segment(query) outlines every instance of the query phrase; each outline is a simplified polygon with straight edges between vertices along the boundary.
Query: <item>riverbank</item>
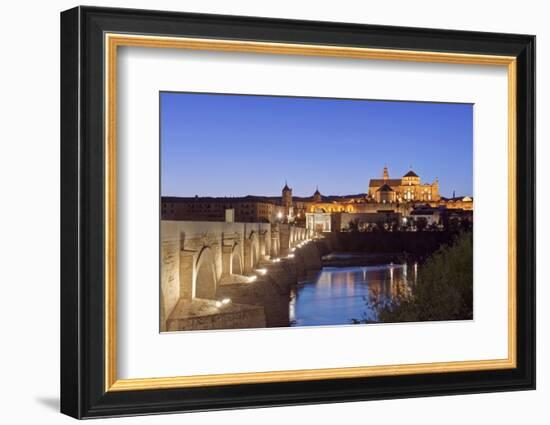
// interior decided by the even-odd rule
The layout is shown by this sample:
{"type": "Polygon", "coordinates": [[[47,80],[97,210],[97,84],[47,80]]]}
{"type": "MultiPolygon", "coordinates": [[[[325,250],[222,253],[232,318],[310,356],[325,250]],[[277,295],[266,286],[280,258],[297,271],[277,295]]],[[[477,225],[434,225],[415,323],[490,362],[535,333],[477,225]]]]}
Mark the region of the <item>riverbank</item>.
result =
{"type": "Polygon", "coordinates": [[[416,260],[427,257],[437,250],[440,246],[451,243],[456,234],[452,232],[442,232],[438,231],[430,232],[341,232],[327,233],[322,241],[325,243],[329,251],[325,255],[331,253],[359,253],[373,255],[386,255],[390,256],[396,254],[416,260]]]}
{"type": "Polygon", "coordinates": [[[266,327],[290,327],[289,308],[291,292],[300,281],[313,272],[318,272],[322,267],[321,260],[324,242],[320,241],[310,241],[306,243],[301,243],[292,248],[287,256],[268,260],[262,260],[260,264],[259,273],[252,281],[224,283],[219,286],[215,297],[220,299],[229,298],[233,303],[263,307],[266,327]]]}
{"type": "Polygon", "coordinates": [[[266,327],[286,327],[291,325],[292,318],[290,312],[291,293],[296,290],[299,282],[307,281],[322,272],[324,267],[365,267],[404,263],[408,261],[421,261],[430,255],[442,245],[453,239],[452,235],[444,232],[389,232],[387,233],[335,233],[325,234],[322,238],[296,244],[286,256],[275,259],[261,261],[260,266],[265,273],[257,276],[252,282],[239,282],[221,285],[216,293],[217,298],[229,298],[235,303],[263,307],[266,327]]]}
{"type": "Polygon", "coordinates": [[[383,264],[396,263],[406,261],[406,257],[401,253],[374,253],[352,252],[353,253],[345,252],[334,252],[322,257],[321,261],[323,267],[339,267],[362,266],[370,266],[383,264]]]}

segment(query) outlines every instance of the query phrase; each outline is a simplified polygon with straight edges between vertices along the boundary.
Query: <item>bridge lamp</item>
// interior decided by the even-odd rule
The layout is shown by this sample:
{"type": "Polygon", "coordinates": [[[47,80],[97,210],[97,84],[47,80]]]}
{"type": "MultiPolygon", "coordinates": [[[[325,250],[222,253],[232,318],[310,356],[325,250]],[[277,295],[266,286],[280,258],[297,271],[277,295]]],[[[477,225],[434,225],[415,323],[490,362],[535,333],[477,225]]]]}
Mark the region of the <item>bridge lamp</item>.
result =
{"type": "Polygon", "coordinates": [[[248,282],[250,283],[255,281],[257,278],[257,276],[255,275],[251,276],[248,277],[248,282]]]}
{"type": "Polygon", "coordinates": [[[224,305],[226,305],[230,303],[231,301],[231,299],[229,298],[225,298],[220,302],[224,305]]]}
{"type": "Polygon", "coordinates": [[[288,254],[287,258],[288,257],[289,258],[293,258],[296,256],[293,254],[288,254]]]}
{"type": "Polygon", "coordinates": [[[282,212],[278,212],[277,214],[277,218],[280,220],[282,219],[283,215],[283,213],[282,212]]]}
{"type": "Polygon", "coordinates": [[[275,258],[271,260],[272,262],[277,263],[281,261],[280,258],[275,258]]]}
{"type": "Polygon", "coordinates": [[[263,275],[265,275],[267,273],[267,269],[263,268],[259,268],[261,269],[256,269],[255,271],[260,274],[263,275]]]}
{"type": "Polygon", "coordinates": [[[218,301],[215,303],[215,304],[217,308],[218,308],[222,306],[222,302],[218,301]]]}

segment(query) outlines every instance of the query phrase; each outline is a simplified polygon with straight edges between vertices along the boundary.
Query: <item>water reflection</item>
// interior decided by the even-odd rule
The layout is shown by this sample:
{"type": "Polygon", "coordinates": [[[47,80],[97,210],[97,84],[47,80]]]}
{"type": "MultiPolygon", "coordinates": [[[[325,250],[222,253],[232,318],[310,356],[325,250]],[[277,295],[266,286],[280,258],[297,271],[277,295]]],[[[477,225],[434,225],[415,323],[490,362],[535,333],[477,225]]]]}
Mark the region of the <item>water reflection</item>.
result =
{"type": "Polygon", "coordinates": [[[353,319],[377,322],[377,314],[373,304],[393,299],[400,294],[408,293],[410,289],[408,279],[416,282],[417,268],[416,264],[412,268],[412,276],[408,276],[408,265],[404,263],[362,267],[347,267],[343,268],[329,267],[323,268],[316,277],[308,281],[301,283],[291,295],[289,312],[292,326],[304,326],[350,324],[353,319]]]}

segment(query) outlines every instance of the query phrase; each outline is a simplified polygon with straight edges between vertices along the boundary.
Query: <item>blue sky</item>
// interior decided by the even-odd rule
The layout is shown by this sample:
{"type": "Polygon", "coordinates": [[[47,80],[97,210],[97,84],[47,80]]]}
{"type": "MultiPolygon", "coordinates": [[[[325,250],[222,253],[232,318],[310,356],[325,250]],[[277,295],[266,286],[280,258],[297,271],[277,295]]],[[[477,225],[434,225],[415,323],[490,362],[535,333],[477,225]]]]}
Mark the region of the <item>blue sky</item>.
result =
{"type": "Polygon", "coordinates": [[[341,195],[367,192],[369,179],[381,177],[384,165],[388,166],[390,178],[399,178],[411,168],[421,177],[422,182],[431,182],[438,176],[441,195],[473,195],[473,104],[457,104],[288,97],[161,92],[160,96],[161,108],[161,190],[162,196],[218,196],[279,195],[286,179],[296,196],[311,196],[317,186],[323,195],[341,195]]]}

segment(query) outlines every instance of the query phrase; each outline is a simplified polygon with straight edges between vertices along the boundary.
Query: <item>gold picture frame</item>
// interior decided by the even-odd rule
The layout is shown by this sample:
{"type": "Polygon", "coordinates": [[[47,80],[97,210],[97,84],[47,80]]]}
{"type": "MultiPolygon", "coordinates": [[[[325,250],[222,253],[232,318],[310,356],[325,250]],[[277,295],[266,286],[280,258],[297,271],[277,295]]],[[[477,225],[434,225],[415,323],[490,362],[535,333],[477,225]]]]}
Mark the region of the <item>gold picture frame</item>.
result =
{"type": "Polygon", "coordinates": [[[260,383],[400,375],[413,374],[504,369],[516,367],[516,278],[515,274],[516,244],[516,183],[515,168],[516,137],[515,128],[516,106],[516,58],[511,56],[501,56],[402,50],[323,46],[242,41],[117,34],[106,33],[105,38],[105,63],[106,81],[105,92],[107,125],[105,134],[107,173],[105,192],[106,215],[105,254],[106,271],[105,280],[105,327],[106,342],[105,359],[105,391],[114,391],[162,389],[188,387],[260,383]],[[119,47],[140,47],[219,51],[349,58],[368,60],[386,60],[498,66],[507,67],[508,79],[508,198],[509,202],[508,219],[509,236],[508,247],[508,358],[504,359],[393,365],[299,370],[172,377],[164,378],[116,379],[116,207],[116,137],[117,53],[119,47]]]}

